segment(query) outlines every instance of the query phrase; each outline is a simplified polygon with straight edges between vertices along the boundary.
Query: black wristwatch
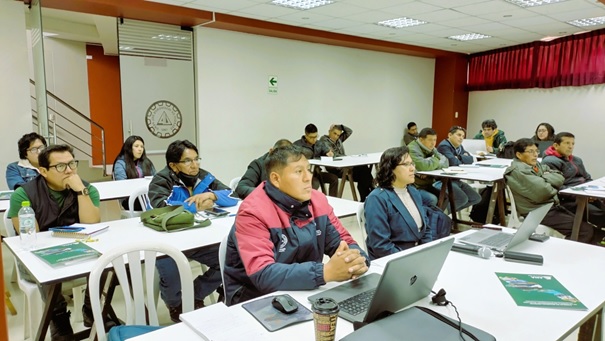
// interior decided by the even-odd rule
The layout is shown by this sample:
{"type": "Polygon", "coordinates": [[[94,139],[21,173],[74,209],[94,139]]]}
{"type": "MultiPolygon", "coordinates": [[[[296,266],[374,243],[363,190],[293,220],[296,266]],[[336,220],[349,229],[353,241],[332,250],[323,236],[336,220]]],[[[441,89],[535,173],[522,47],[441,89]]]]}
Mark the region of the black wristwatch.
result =
{"type": "Polygon", "coordinates": [[[78,195],[84,195],[88,196],[89,195],[89,191],[87,187],[86,187],[81,191],[76,191],[74,192],[78,195]]]}

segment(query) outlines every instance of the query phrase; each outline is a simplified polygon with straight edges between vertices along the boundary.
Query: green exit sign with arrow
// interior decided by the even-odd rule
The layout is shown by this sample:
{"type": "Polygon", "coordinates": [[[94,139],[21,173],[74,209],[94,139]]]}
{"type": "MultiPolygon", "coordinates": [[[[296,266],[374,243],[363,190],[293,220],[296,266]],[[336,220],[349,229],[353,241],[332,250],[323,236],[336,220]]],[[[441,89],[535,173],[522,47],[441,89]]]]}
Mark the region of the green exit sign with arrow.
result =
{"type": "Polygon", "coordinates": [[[278,77],[274,75],[269,75],[268,78],[268,93],[271,94],[277,94],[278,92],[278,77]]]}

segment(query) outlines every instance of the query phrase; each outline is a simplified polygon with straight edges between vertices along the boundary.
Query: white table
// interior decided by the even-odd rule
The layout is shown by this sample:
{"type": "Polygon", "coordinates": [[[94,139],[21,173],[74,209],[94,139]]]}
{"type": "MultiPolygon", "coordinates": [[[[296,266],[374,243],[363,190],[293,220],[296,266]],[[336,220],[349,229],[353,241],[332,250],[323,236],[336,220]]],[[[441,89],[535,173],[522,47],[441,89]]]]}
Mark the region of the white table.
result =
{"type": "Polygon", "coordinates": [[[353,179],[352,168],[356,166],[371,166],[379,163],[382,152],[377,153],[363,154],[342,156],[327,160],[323,159],[310,159],[309,163],[314,166],[320,166],[338,168],[342,169],[342,176],[338,192],[338,197],[342,197],[346,180],[349,181],[353,198],[356,202],[358,200],[353,179]]]}
{"type": "Polygon", "coordinates": [[[450,173],[445,174],[444,170],[424,171],[416,172],[419,174],[428,175],[436,178],[442,181],[441,191],[439,197],[438,205],[442,208],[445,200],[446,188],[447,190],[451,211],[453,212],[452,217],[455,224],[462,221],[458,219],[458,213],[454,211],[455,204],[451,180],[467,180],[489,182],[493,184],[493,188],[491,196],[485,223],[489,225],[492,221],[496,203],[498,204],[498,212],[501,220],[505,218],[504,201],[505,200],[504,193],[505,183],[503,174],[506,168],[478,166],[469,165],[471,166],[459,167],[465,170],[465,173],[458,173],[454,174],[450,173]]]}
{"type": "MultiPolygon", "coordinates": [[[[433,290],[446,289],[447,299],[453,302],[457,307],[463,322],[484,330],[495,336],[498,341],[535,340],[560,340],[566,337],[596,313],[602,312],[605,301],[605,272],[596,270],[605,267],[605,248],[598,247],[567,240],[552,238],[543,244],[529,241],[515,247],[516,251],[541,254],[544,258],[544,266],[539,266],[519,263],[507,262],[500,258],[483,259],[475,256],[454,252],[450,252],[433,290]],[[526,307],[517,306],[497,277],[494,272],[537,274],[545,274],[552,275],[587,307],[587,311],[526,307]]],[[[308,321],[270,334],[269,339],[263,334],[264,328],[258,323],[254,324],[254,318],[248,314],[250,330],[243,330],[239,339],[254,340],[284,340],[288,339],[313,340],[313,321],[308,321]]],[[[136,341],[197,340],[204,340],[184,323],[179,323],[130,340],[136,341]]],[[[456,320],[456,313],[451,306],[442,307],[430,304],[430,297],[426,297],[412,304],[427,307],[456,320]]],[[[317,290],[309,291],[287,292],[305,306],[310,307],[306,297],[337,284],[330,283],[317,290]]],[[[221,306],[211,306],[189,313],[209,320],[213,314],[220,316],[221,306]]],[[[339,318],[337,324],[337,340],[353,331],[351,323],[339,318]]],[[[381,272],[389,256],[373,262],[370,271],[381,272]]],[[[235,318],[240,318],[247,313],[238,304],[228,308],[235,318]]],[[[216,323],[223,323],[226,328],[237,328],[231,321],[218,318],[216,323]]],[[[472,232],[468,231],[457,235],[458,238],[472,232]]]]}
{"type": "MultiPolygon", "coordinates": [[[[128,244],[132,240],[146,239],[169,244],[183,251],[194,249],[200,247],[219,244],[230,230],[236,218],[235,214],[239,207],[239,203],[238,206],[223,208],[232,213],[226,217],[213,219],[212,224],[208,227],[170,233],[157,232],[142,225],[139,218],[124,219],[107,222],[110,227],[107,231],[94,237],[99,240],[88,244],[102,253],[119,246],[128,244]]],[[[53,268],[39,259],[32,253],[21,248],[19,236],[17,236],[3,239],[9,249],[20,262],[28,269],[39,284],[48,284],[49,288],[47,304],[43,317],[43,323],[39,330],[37,340],[43,340],[48,326],[49,318],[49,309],[56,296],[60,294],[61,283],[73,279],[87,276],[95,260],[89,260],[63,267],[53,268]]],[[[334,210],[334,214],[339,217],[355,215],[360,203],[340,198],[327,197],[334,210]]],[[[68,243],[72,239],[52,237],[50,232],[42,232],[37,234],[37,248],[41,248],[68,243]]]]}
{"type": "Polygon", "coordinates": [[[106,181],[90,183],[98,190],[101,201],[118,199],[127,198],[136,190],[142,187],[148,187],[151,181],[151,177],[146,177],[144,178],[130,179],[114,181],[106,181]]]}
{"type": "Polygon", "coordinates": [[[8,210],[10,206],[10,200],[0,200],[0,212],[3,212],[8,210]]]}
{"type": "Polygon", "coordinates": [[[585,187],[592,185],[601,187],[605,187],[605,176],[596,180],[580,185],[565,189],[560,191],[559,194],[564,194],[574,196],[577,204],[571,237],[572,240],[578,240],[580,225],[581,224],[588,201],[591,198],[605,199],[605,191],[599,190],[600,191],[591,190],[585,187]]]}

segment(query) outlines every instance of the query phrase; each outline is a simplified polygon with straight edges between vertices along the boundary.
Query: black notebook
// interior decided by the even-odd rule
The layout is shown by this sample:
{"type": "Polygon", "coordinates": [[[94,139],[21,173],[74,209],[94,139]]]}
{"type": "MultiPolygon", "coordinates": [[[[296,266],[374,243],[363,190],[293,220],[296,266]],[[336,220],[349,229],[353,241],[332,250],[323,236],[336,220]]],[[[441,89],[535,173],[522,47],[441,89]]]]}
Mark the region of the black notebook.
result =
{"type": "MultiPolygon", "coordinates": [[[[312,320],[313,316],[312,312],[307,308],[292,298],[298,305],[298,310],[291,314],[286,314],[279,311],[272,306],[272,299],[278,295],[274,295],[249,302],[242,305],[243,308],[247,311],[269,331],[272,332],[283,328],[290,325],[312,320]]],[[[285,296],[292,297],[286,294],[285,296]]]]}

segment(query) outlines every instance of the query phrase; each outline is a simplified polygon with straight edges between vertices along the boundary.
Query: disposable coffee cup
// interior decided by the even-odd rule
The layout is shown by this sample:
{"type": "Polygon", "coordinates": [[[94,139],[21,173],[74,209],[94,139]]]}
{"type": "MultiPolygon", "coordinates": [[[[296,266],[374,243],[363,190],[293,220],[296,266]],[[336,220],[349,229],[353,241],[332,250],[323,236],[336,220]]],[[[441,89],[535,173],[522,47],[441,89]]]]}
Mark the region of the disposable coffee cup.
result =
{"type": "Polygon", "coordinates": [[[334,300],[326,297],[327,298],[319,298],[313,302],[312,308],[314,317],[315,335],[315,341],[335,341],[336,327],[339,309],[338,303],[334,300]]]}

